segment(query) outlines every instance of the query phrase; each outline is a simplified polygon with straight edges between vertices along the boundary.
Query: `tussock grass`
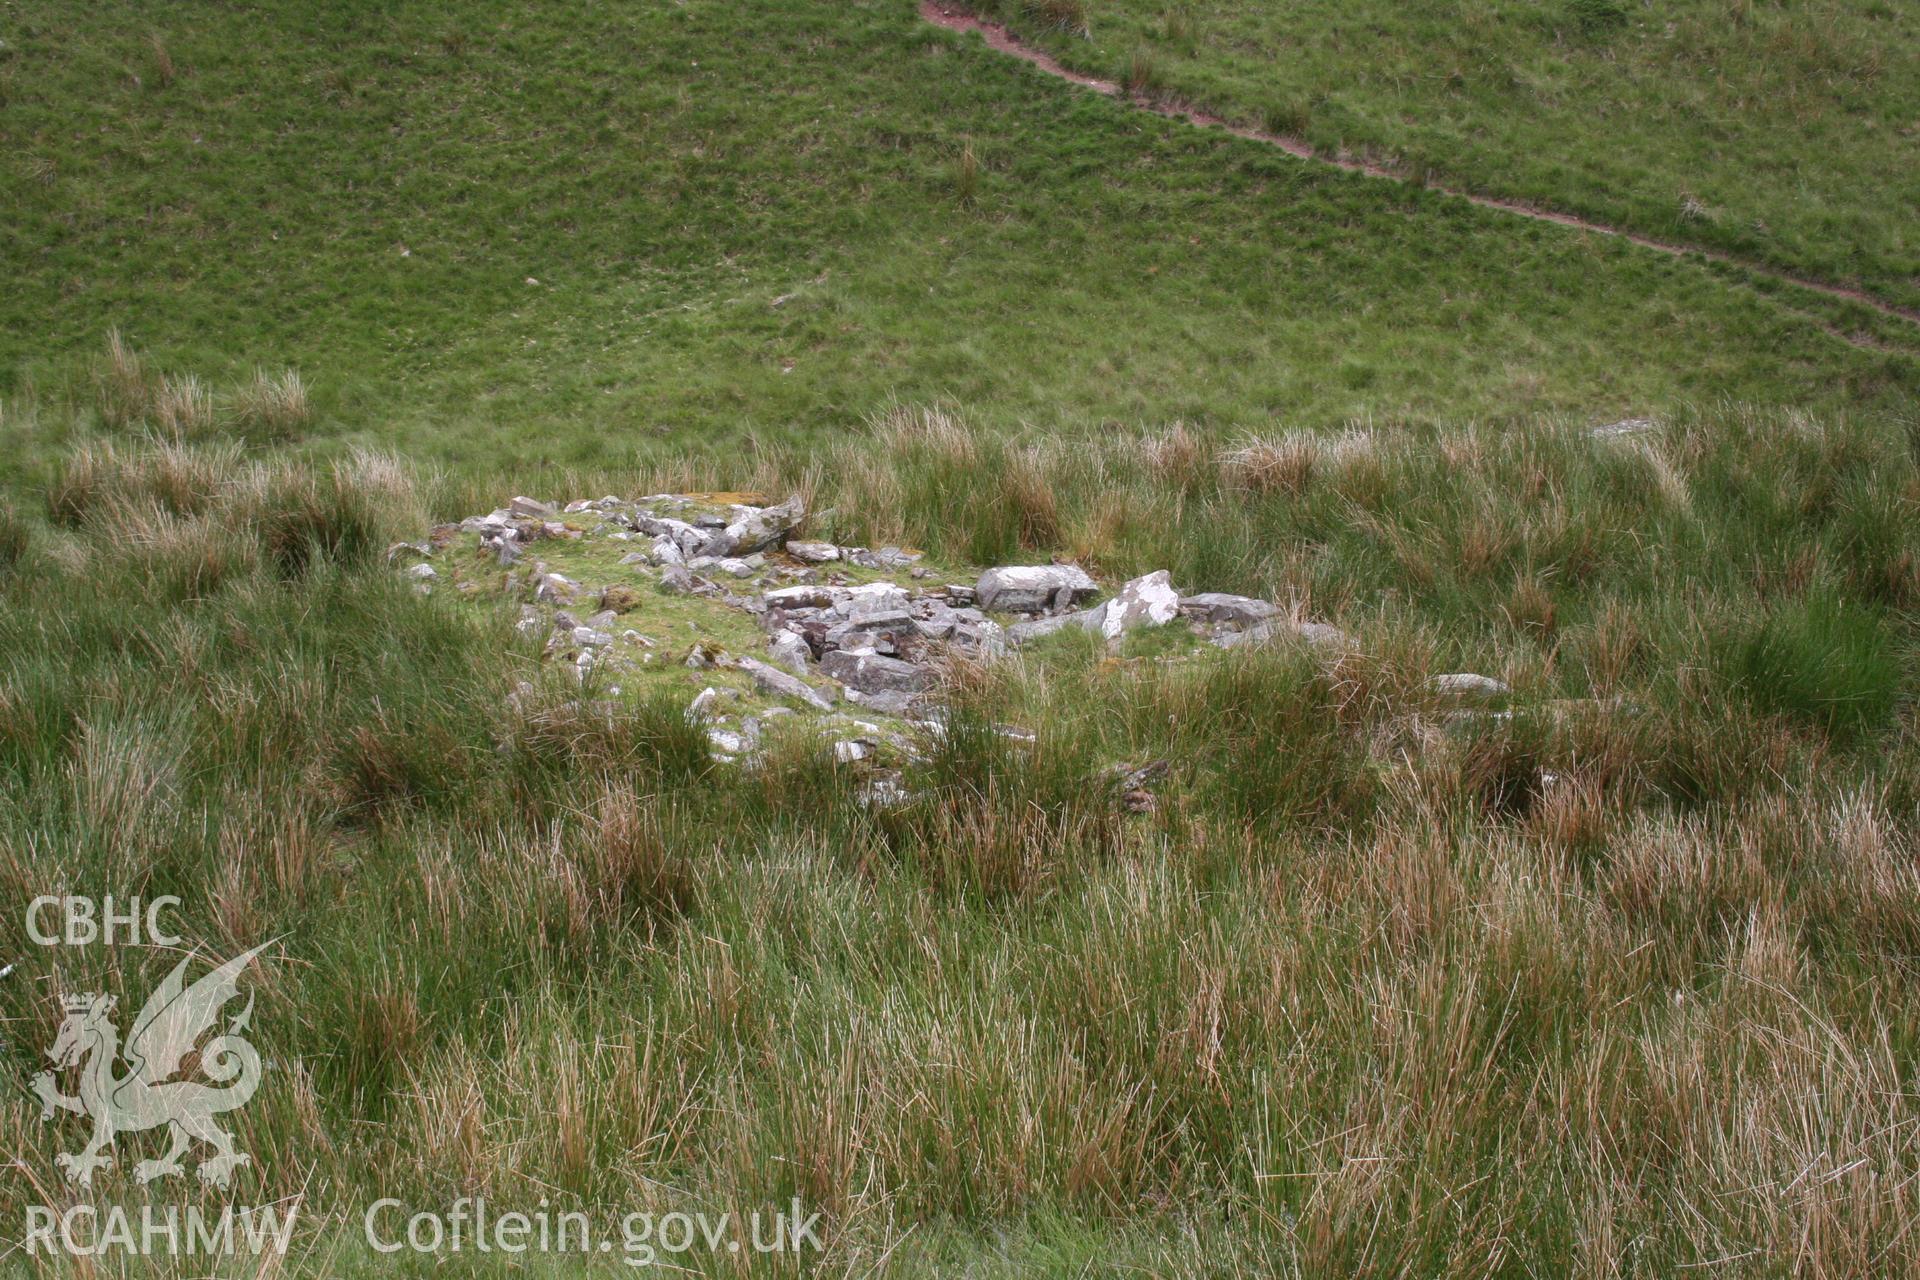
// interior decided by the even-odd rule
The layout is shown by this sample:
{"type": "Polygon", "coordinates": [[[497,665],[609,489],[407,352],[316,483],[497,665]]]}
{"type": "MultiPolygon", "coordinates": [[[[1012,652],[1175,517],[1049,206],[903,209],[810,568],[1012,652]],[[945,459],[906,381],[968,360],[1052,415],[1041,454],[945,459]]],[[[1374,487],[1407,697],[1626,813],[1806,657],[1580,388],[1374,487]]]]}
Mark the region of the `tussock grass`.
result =
{"type": "Polygon", "coordinates": [[[1250,441],[1222,457],[1220,461],[1221,476],[1227,482],[1262,492],[1280,490],[1295,493],[1302,492],[1311,476],[1314,466],[1322,451],[1322,443],[1318,435],[1302,432],[1277,439],[1250,441]]]}
{"type": "MultiPolygon", "coordinates": [[[[158,439],[75,443],[0,599],[0,894],[19,899],[77,884],[182,896],[182,931],[232,948],[284,936],[261,980],[256,1035],[280,1063],[243,1119],[250,1195],[308,1194],[301,1268],[354,1271],[356,1206],[377,1195],[517,1204],[526,1189],[596,1212],[805,1201],[828,1214],[833,1266],[895,1250],[894,1268],[930,1271],[992,1238],[1021,1257],[1095,1248],[1196,1275],[1227,1259],[1292,1259],[1300,1271],[1448,1273],[1498,1250],[1527,1268],[1662,1273],[1738,1254],[1745,1273],[1911,1268],[1916,1128],[1905,1044],[1920,1007],[1908,960],[1920,940],[1910,622],[1885,588],[1912,535],[1886,521],[1915,483],[1907,439],[1889,426],[1725,408],[1674,419],[1650,441],[1594,440],[1572,425],[1273,436],[1313,460],[1284,483],[1254,483],[1244,452],[1174,429],[1089,440],[1006,439],[949,410],[901,406],[838,450],[769,443],[725,466],[674,459],[632,481],[805,483],[831,536],[1036,558],[1080,540],[1106,573],[1170,566],[1183,586],[1260,591],[1342,624],[1353,643],[1191,654],[1152,635],[1114,654],[1080,633],[946,674],[953,710],[892,808],[860,803],[857,772],[795,738],[750,771],[717,767],[677,701],[622,702],[543,672],[507,618],[413,591],[381,553],[449,498],[388,457],[260,461],[223,446],[158,439]],[[1431,675],[1465,668],[1503,675],[1514,695],[1475,709],[1431,691],[1431,675]],[[1159,761],[1149,805],[1120,794],[1119,776],[1159,761]]],[[[58,1015],[53,983],[0,987],[22,1070],[58,1015]]],[[[150,984],[171,957],[90,950],[63,962],[62,983],[150,984]]],[[[0,1125],[24,1166],[49,1187],[64,1134],[19,1116],[0,1125]]]]}
{"type": "Polygon", "coordinates": [[[96,361],[93,374],[97,407],[102,419],[109,427],[123,428],[145,419],[150,411],[153,393],[143,361],[117,329],[108,332],[107,353],[96,361]]]}
{"type": "Polygon", "coordinates": [[[1810,593],[1727,638],[1724,661],[1735,684],[1759,705],[1837,729],[1884,726],[1897,700],[1902,677],[1892,638],[1879,618],[1829,593],[1810,593]]]}
{"type": "MultiPolygon", "coordinates": [[[[497,1209],[823,1209],[833,1274],[1893,1275],[1920,1272],[1913,1026],[1920,1025],[1920,743],[1914,728],[1917,468],[1908,355],[1833,343],[1818,324],[1888,334],[1839,306],[1802,316],[1713,273],[1327,172],[1101,101],[925,27],[908,4],[514,8],[479,23],[421,7],[366,15],[267,3],[242,27],[144,47],[122,12],[59,4],[0,70],[21,179],[5,195],[22,252],[0,304],[9,510],[0,510],[0,903],[64,892],[180,897],[179,932],[228,954],[273,938],[251,1025],[274,1070],[237,1121],[245,1202],[304,1195],[296,1275],[391,1274],[357,1242],[360,1211],[384,1194],[425,1210],[482,1195],[497,1209]],[[1080,633],[944,673],[953,711],[888,806],[861,801],[866,775],[795,733],[750,769],[720,767],[682,705],[552,673],[513,621],[401,577],[385,548],[520,492],[567,496],[671,490],[804,492],[816,535],[975,563],[1076,558],[1110,578],[1166,567],[1182,588],[1247,591],[1345,630],[1349,644],[1193,652],[1177,626],[1110,650],[1080,633]],[[1511,695],[1466,706],[1429,683],[1459,670],[1502,677],[1511,695]],[[344,443],[399,439],[450,479],[344,443]],[[1584,428],[1628,414],[1659,420],[1646,434],[1594,440],[1584,428]]],[[[1283,59],[1256,7],[1113,4],[998,7],[1092,71],[1358,151],[1792,266],[1909,290],[1894,127],[1864,140],[1858,119],[1910,120],[1895,28],[1876,15],[1681,4],[1658,33],[1537,5],[1529,21],[1360,6],[1366,44],[1293,10],[1283,59]],[[1740,152],[1714,174],[1649,129],[1740,152]]],[[[137,947],[46,955],[14,936],[0,1002],[14,1079],[39,1069],[66,991],[148,991],[177,956],[137,947]]],[[[67,1194],[53,1161],[75,1131],[0,1107],[0,1221],[67,1194]]]]}
{"type": "Polygon", "coordinates": [[[178,74],[173,58],[165,40],[160,34],[155,33],[149,36],[147,43],[151,55],[155,85],[163,90],[172,86],[178,74]]]}
{"type": "Polygon", "coordinates": [[[1021,0],[1022,11],[1037,22],[1071,35],[1086,38],[1092,35],[1087,0],[1021,0]]]}
{"type": "Polygon", "coordinates": [[[1135,97],[1151,99],[1160,95],[1165,86],[1155,54],[1151,48],[1137,47],[1128,57],[1123,83],[1127,93],[1135,97]]]}
{"type": "Polygon", "coordinates": [[[32,540],[31,528],[10,501],[0,502],[0,573],[15,569],[26,556],[32,540]]]}
{"type": "Polygon", "coordinates": [[[166,435],[183,438],[200,434],[213,424],[215,417],[212,396],[198,380],[190,376],[164,379],[154,400],[152,410],[156,426],[166,435]]]}
{"type": "Polygon", "coordinates": [[[314,419],[306,384],[298,372],[289,368],[275,375],[256,368],[246,382],[218,391],[195,375],[160,373],[116,328],[108,332],[105,352],[91,362],[90,397],[100,423],[116,434],[132,435],[147,431],[177,443],[206,439],[225,429],[251,440],[289,440],[304,433],[314,419]]]}
{"type": "Polygon", "coordinates": [[[954,165],[954,189],[956,197],[964,206],[973,204],[978,194],[980,169],[978,156],[971,141],[964,141],[954,165]]]}
{"type": "Polygon", "coordinates": [[[241,430],[260,433],[270,437],[283,437],[296,434],[311,421],[311,412],[305,383],[297,371],[289,369],[272,376],[264,370],[256,370],[251,379],[232,394],[232,412],[241,430]]]}
{"type": "MultiPolygon", "coordinates": [[[[975,428],[947,410],[900,406],[874,421],[871,439],[830,451],[814,500],[835,510],[833,533],[853,542],[931,546],[967,560],[1003,561],[1066,546],[1115,576],[1169,567],[1178,582],[1304,601],[1337,620],[1351,598],[1388,592],[1413,603],[1414,613],[1500,641],[1528,638],[1544,654],[1563,631],[1602,628],[1601,678],[1616,679],[1651,624],[1677,633],[1696,624],[1675,613],[1708,594],[1726,615],[1761,616],[1775,600],[1831,589],[1876,610],[1913,601],[1914,540],[1895,514],[1910,507],[1916,471],[1905,437],[1893,424],[1811,423],[1801,415],[1734,407],[1678,415],[1657,439],[1592,439],[1575,423],[1540,421],[1521,429],[1356,426],[1335,432],[1292,431],[1226,446],[1204,446],[1181,429],[1152,435],[1024,439],[975,428]]],[[[818,463],[811,454],[777,464],[790,476],[818,463]]]]}

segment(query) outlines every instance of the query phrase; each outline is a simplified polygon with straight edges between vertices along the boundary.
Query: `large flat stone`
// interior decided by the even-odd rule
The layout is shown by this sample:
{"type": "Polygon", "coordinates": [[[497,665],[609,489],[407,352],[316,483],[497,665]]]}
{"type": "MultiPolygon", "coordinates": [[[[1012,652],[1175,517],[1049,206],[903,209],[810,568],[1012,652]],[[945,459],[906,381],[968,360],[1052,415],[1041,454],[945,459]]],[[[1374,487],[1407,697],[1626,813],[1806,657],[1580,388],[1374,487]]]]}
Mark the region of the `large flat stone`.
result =
{"type": "Polygon", "coordinates": [[[1279,615],[1280,607],[1270,602],[1240,595],[1216,592],[1208,592],[1182,597],[1179,602],[1180,612],[1187,616],[1206,621],[1251,625],[1279,615]]]}
{"type": "Polygon", "coordinates": [[[1002,566],[987,570],[979,578],[975,587],[976,604],[983,609],[1011,612],[1036,613],[1048,610],[1063,591],[1069,603],[1076,603],[1097,594],[1098,586],[1090,576],[1074,565],[1042,565],[1037,566],[1002,566]]]}
{"type": "Polygon", "coordinates": [[[761,689],[775,696],[790,698],[822,711],[832,710],[832,704],[817,691],[793,674],[752,658],[742,657],[736,661],[737,668],[749,675],[761,689]]]}
{"type": "Polygon", "coordinates": [[[875,653],[852,650],[832,650],[823,655],[820,662],[820,670],[849,688],[867,694],[921,692],[931,683],[931,674],[926,668],[875,653]]]}

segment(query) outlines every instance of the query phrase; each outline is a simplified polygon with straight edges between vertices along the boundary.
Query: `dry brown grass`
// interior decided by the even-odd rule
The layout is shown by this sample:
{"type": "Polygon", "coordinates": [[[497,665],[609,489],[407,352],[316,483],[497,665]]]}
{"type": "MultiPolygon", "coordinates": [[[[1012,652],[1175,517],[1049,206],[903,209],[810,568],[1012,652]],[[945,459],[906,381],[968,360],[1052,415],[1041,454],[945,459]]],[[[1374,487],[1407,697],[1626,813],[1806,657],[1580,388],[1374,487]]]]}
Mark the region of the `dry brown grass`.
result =
{"type": "Polygon", "coordinates": [[[116,328],[109,331],[106,355],[95,362],[93,374],[96,406],[102,420],[109,428],[122,429],[144,420],[150,412],[153,390],[142,359],[116,328]]]}
{"type": "Polygon", "coordinates": [[[1323,448],[1321,437],[1296,431],[1274,439],[1255,439],[1245,442],[1220,459],[1222,483],[1257,493],[1299,494],[1305,490],[1312,477],[1323,448]]]}
{"type": "Polygon", "coordinates": [[[154,71],[154,80],[157,86],[164,89],[172,86],[177,77],[177,70],[173,58],[163,37],[157,33],[149,35],[148,46],[151,54],[154,71]]]}
{"type": "Polygon", "coordinates": [[[199,435],[214,425],[216,418],[212,395],[198,379],[190,375],[163,378],[151,405],[154,424],[166,436],[176,439],[184,439],[199,435]]]}
{"type": "Polygon", "coordinates": [[[956,196],[963,205],[971,205],[978,195],[980,175],[980,161],[971,140],[966,140],[955,162],[954,177],[954,187],[956,196]]]}
{"type": "MultiPolygon", "coordinates": [[[[881,482],[903,529],[958,493],[1020,533],[1041,518],[1118,560],[1198,546],[1196,565],[1253,579],[1291,565],[1316,616],[1339,610],[1351,645],[1137,659],[1063,646],[950,669],[951,715],[903,808],[856,804],[845,772],[792,747],[752,774],[716,770],[675,703],[614,709],[554,681],[501,707],[519,656],[488,631],[472,677],[415,667],[447,649],[446,595],[378,594],[381,569],[303,576],[272,571],[275,509],[314,535],[420,501],[407,468],[373,455],[278,474],[190,445],[90,446],[67,469],[55,532],[125,597],[97,640],[79,643],[73,578],[43,615],[16,598],[0,680],[0,761],[47,785],[9,789],[0,817],[0,885],[27,894],[54,864],[105,877],[161,866],[200,885],[196,937],[297,936],[263,1019],[285,1064],[249,1112],[248,1140],[330,1196],[553,1195],[597,1207],[806,1201],[830,1214],[834,1267],[864,1273],[886,1246],[940,1221],[966,1247],[1052,1217],[1106,1251],[1134,1235],[1178,1242],[1139,1267],[1164,1275],[1289,1265],[1324,1274],[1904,1274],[1915,1270],[1919,1114],[1909,1058],[1920,913],[1910,742],[1900,721],[1851,746],[1811,723],[1753,710],[1713,674],[1709,636],[1753,603],[1744,571],[1713,577],[1708,545],[1682,605],[1634,594],[1659,562],[1612,549],[1571,597],[1552,557],[1615,485],[1678,519],[1698,518],[1736,463],[1772,498],[1783,457],[1822,479],[1861,441],[1797,430],[1718,452],[1683,432],[1665,443],[1695,515],[1673,509],[1637,457],[1566,434],[1516,442],[1316,444],[1297,483],[1262,483],[1172,438],[1003,443],[943,414],[904,410],[810,471],[749,471],[770,492],[802,473],[827,506],[881,482]],[[147,587],[199,559],[201,537],[253,550],[226,590],[156,606],[147,587]],[[1151,813],[1126,812],[1101,785],[1110,763],[1169,758],[1151,813]],[[1517,687],[1505,706],[1472,708],[1427,689],[1428,676],[1469,664],[1517,687]],[[1032,749],[993,729],[1002,721],[1035,729],[1032,749]]],[[[0,1116],[31,1177],[52,1168],[49,1129],[0,1116]]],[[[50,1029],[42,1002],[12,1006],[23,1042],[50,1029]]],[[[1854,484],[1906,485],[1891,452],[1854,484]]]]}
{"type": "Polygon", "coordinates": [[[249,381],[233,391],[230,396],[230,412],[236,425],[243,431],[255,431],[271,436],[285,436],[295,434],[312,420],[312,411],[305,382],[296,370],[288,369],[272,376],[264,370],[256,370],[249,381]]]}
{"type": "Polygon", "coordinates": [[[1211,451],[1202,439],[1183,424],[1178,423],[1161,435],[1144,438],[1141,443],[1142,454],[1148,469],[1172,486],[1183,488],[1193,483],[1206,466],[1211,451]]]}
{"type": "Polygon", "coordinates": [[[1022,0],[1022,9],[1030,17],[1048,26],[1084,38],[1090,37],[1091,31],[1087,0],[1022,0]]]}

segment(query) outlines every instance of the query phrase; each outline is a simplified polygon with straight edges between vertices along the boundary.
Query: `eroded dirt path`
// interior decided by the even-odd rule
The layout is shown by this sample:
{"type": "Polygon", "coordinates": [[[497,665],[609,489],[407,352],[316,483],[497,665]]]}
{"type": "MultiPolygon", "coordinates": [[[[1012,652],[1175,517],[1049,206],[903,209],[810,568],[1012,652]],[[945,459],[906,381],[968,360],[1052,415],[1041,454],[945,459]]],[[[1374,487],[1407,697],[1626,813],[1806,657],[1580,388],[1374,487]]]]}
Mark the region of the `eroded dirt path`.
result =
{"type": "MultiPolygon", "coordinates": [[[[942,0],[920,0],[921,17],[950,31],[979,34],[991,48],[1022,60],[1054,76],[1103,95],[1123,99],[1143,110],[1205,128],[1218,128],[1237,137],[1273,146],[1296,158],[1379,179],[1403,183],[1409,180],[1389,169],[1368,162],[1318,153],[1302,139],[1236,124],[1214,114],[1189,105],[1153,100],[1127,93],[1121,85],[1073,71],[1045,52],[1028,44],[1002,24],[978,16],[963,5],[942,0]]],[[[1589,233],[1612,237],[1674,257],[1694,256],[1835,299],[1864,306],[1884,316],[1920,328],[1920,310],[1893,304],[1857,288],[1830,283],[1757,263],[1719,251],[1661,239],[1519,201],[1427,183],[1427,189],[1492,210],[1589,233]]],[[[1831,335],[1860,348],[1884,350],[1888,345],[1870,335],[1848,332],[1817,317],[1805,316],[1831,335]]]]}

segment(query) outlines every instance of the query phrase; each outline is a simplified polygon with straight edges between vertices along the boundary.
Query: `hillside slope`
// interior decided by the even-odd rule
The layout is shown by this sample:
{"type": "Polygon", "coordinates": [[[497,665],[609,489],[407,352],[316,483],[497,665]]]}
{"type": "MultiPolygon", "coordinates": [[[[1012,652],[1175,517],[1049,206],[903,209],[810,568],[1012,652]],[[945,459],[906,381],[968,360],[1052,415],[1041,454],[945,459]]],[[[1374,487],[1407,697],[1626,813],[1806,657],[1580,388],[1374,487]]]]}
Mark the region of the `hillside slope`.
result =
{"type": "Polygon", "coordinates": [[[1002,0],[982,4],[1076,68],[1210,107],[1238,120],[1299,136],[1330,153],[1357,152],[1412,176],[1591,216],[1649,235],[1682,240],[1835,282],[1858,282],[1895,304],[1920,306],[1920,24],[1911,8],[1874,0],[1820,0],[1792,5],[1711,0],[1457,0],[1421,5],[1323,0],[1281,5],[1216,0],[1075,0],[1038,6],[1002,0]]]}
{"type": "Polygon", "coordinates": [[[464,464],[617,463],[652,441],[712,447],[752,431],[789,438],[851,426],[894,399],[951,398],[985,422],[1079,429],[1187,421],[1217,434],[1364,415],[1455,419],[1559,410],[1600,420],[1714,397],[1891,406],[1906,403],[1911,351],[1854,350],[1824,328],[1875,333],[1881,322],[1839,306],[1773,300],[1714,270],[1346,177],[1083,95],[920,22],[903,2],[540,6],[495,2],[460,6],[256,6],[243,22],[205,23],[186,8],[52,4],[12,20],[0,66],[8,177],[0,196],[10,286],[0,298],[0,384],[57,392],[116,325],[162,367],[234,375],[257,362],[303,369],[330,429],[464,464]]]}

